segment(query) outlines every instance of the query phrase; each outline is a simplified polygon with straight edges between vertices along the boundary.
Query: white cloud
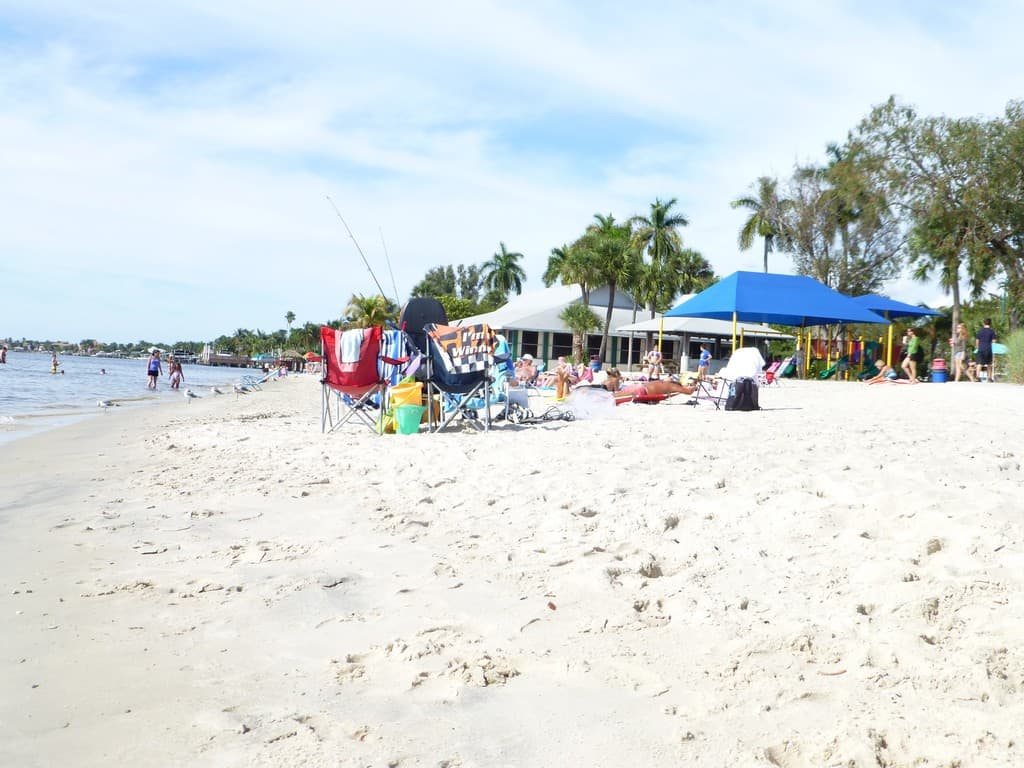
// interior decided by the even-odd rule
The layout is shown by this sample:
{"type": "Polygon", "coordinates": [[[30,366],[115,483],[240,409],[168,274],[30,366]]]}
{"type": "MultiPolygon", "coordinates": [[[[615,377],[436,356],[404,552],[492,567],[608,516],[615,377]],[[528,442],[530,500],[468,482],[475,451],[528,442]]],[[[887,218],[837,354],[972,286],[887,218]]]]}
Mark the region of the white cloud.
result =
{"type": "MultiPolygon", "coordinates": [[[[386,287],[390,287],[378,230],[383,230],[401,291],[436,264],[484,261],[503,242],[527,255],[526,268],[536,286],[551,248],[576,237],[597,211],[623,218],[645,210],[654,197],[675,197],[691,221],[683,236],[724,274],[739,268],[760,269],[760,249],[740,254],[734,241],[743,216],[727,204],[761,175],[787,175],[794,162],[820,158],[826,142],[840,140],[870,108],[893,92],[925,111],[955,114],[997,113],[1013,95],[1020,71],[1012,46],[992,44],[1024,20],[1013,4],[977,4],[966,17],[921,17],[840,3],[796,5],[793,11],[754,1],[723,11],[696,2],[673,11],[644,6],[465,3],[378,8],[294,4],[178,4],[174,7],[66,3],[8,5],[0,14],[14,31],[0,49],[0,141],[8,149],[0,158],[2,278],[23,290],[6,294],[0,335],[173,339],[208,338],[240,327],[279,328],[289,308],[303,321],[338,317],[350,293],[377,290],[324,196],[335,199],[386,287]],[[523,127],[552,114],[579,116],[578,134],[594,145],[585,162],[569,146],[504,141],[507,125],[523,127]],[[647,126],[642,135],[604,142],[601,120],[623,118],[647,126]],[[77,276],[58,280],[63,296],[52,298],[53,275],[77,276]],[[133,290],[151,306],[124,299],[133,290]]],[[[893,297],[905,300],[934,299],[935,288],[900,282],[893,297]]],[[[770,264],[783,268],[787,260],[775,253],[770,264]]]]}

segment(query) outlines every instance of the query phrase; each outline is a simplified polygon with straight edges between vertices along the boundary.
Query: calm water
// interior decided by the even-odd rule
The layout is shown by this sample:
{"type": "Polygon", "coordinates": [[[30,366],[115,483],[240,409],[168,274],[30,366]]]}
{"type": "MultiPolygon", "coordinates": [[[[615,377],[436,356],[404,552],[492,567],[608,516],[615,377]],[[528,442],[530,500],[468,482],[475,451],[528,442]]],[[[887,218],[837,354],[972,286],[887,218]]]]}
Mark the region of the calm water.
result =
{"type": "Polygon", "coordinates": [[[146,360],[65,356],[58,356],[59,367],[64,375],[50,373],[50,354],[8,352],[6,365],[0,365],[0,443],[37,431],[103,412],[96,402],[109,399],[122,407],[136,407],[182,399],[185,386],[200,395],[209,395],[211,386],[227,387],[229,393],[231,384],[243,376],[258,374],[258,370],[192,365],[185,365],[183,369],[185,381],[179,391],[169,389],[166,361],[156,392],[147,389],[146,360]]]}

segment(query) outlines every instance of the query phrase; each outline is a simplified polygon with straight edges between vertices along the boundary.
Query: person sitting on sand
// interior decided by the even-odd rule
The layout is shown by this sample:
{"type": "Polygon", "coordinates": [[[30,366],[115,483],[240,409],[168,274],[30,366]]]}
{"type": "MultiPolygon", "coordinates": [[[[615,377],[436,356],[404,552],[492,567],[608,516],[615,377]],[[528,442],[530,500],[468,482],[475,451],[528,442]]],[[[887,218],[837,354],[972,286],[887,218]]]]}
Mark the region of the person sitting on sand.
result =
{"type": "Polygon", "coordinates": [[[874,384],[894,379],[898,379],[898,375],[894,369],[883,360],[877,360],[875,363],[878,368],[878,373],[874,376],[868,379],[862,381],[866,384],[874,384]]]}
{"type": "Polygon", "coordinates": [[[691,394],[695,391],[695,387],[681,384],[671,380],[660,380],[622,384],[621,373],[615,368],[609,368],[604,386],[608,390],[614,393],[622,393],[629,394],[634,397],[641,396],[687,394],[691,394]]]}
{"type": "Polygon", "coordinates": [[[526,354],[516,363],[515,370],[515,376],[517,383],[521,386],[533,384],[537,376],[537,371],[534,364],[532,355],[526,354]]]}
{"type": "Polygon", "coordinates": [[[568,396],[570,388],[576,380],[575,370],[572,365],[568,362],[564,356],[559,356],[557,365],[554,372],[556,392],[556,400],[562,400],[568,396]]]}
{"type": "Polygon", "coordinates": [[[876,364],[879,368],[879,373],[875,376],[863,382],[869,385],[890,383],[903,384],[917,384],[917,379],[910,379],[906,380],[900,379],[894,368],[881,360],[877,360],[876,364]]]}

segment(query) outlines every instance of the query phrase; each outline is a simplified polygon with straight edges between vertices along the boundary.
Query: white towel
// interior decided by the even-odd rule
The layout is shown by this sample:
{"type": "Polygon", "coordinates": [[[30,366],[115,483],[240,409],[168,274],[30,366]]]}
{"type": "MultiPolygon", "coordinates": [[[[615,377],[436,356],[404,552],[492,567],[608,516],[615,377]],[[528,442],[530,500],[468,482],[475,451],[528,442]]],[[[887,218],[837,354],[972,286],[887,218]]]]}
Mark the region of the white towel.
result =
{"type": "Polygon", "coordinates": [[[354,329],[345,332],[341,335],[339,360],[341,364],[352,363],[359,362],[361,349],[364,337],[364,329],[354,329]]]}

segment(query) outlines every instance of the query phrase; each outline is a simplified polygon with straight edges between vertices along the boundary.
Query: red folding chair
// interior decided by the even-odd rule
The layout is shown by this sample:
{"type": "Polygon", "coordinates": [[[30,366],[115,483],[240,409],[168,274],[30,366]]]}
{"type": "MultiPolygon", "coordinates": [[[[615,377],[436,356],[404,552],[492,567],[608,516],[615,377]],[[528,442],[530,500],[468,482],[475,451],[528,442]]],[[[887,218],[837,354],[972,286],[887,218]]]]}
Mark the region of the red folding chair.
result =
{"type": "Polygon", "coordinates": [[[383,419],[378,418],[388,383],[380,374],[379,360],[381,355],[381,327],[375,327],[342,331],[327,327],[321,327],[323,368],[322,391],[322,432],[333,432],[355,418],[373,431],[383,428],[383,419]]]}

